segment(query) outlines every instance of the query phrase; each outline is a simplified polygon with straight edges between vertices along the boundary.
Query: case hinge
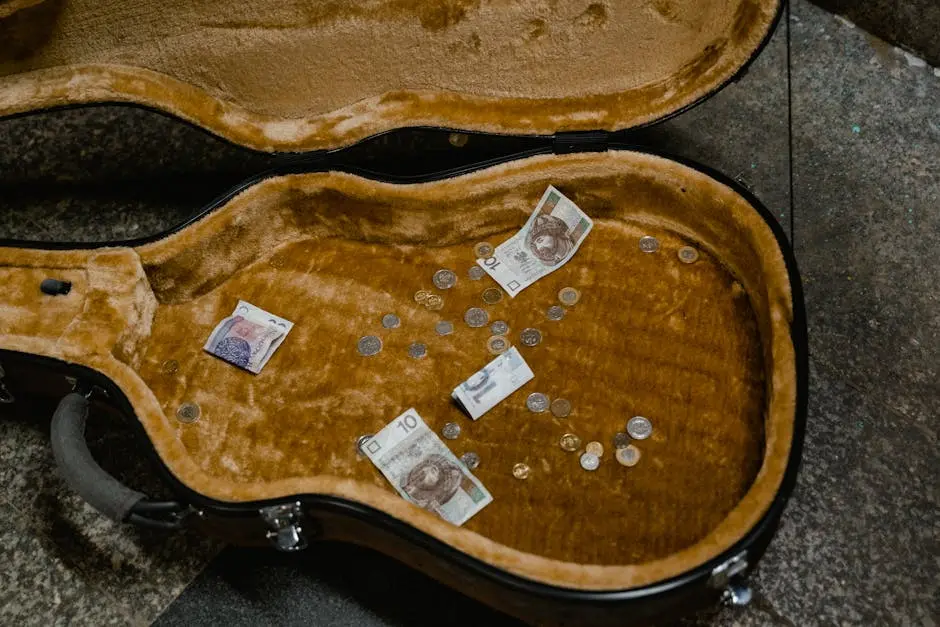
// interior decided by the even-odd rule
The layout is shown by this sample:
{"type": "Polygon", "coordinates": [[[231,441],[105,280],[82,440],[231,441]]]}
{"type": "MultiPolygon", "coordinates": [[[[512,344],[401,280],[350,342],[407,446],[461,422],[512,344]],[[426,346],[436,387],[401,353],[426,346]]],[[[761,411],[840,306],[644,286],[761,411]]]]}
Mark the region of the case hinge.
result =
{"type": "Polygon", "coordinates": [[[308,543],[302,528],[303,511],[301,502],[276,505],[260,509],[259,513],[270,529],[265,535],[276,549],[283,552],[295,552],[307,548],[308,543]]]}
{"type": "Polygon", "coordinates": [[[747,551],[743,551],[715,568],[714,568],[708,581],[708,585],[715,589],[726,589],[729,585],[734,577],[744,572],[748,568],[747,551]]]}
{"type": "Polygon", "coordinates": [[[571,132],[558,132],[553,137],[553,150],[554,154],[567,154],[589,152],[604,152],[608,150],[610,142],[610,133],[607,131],[575,131],[571,132]]]}

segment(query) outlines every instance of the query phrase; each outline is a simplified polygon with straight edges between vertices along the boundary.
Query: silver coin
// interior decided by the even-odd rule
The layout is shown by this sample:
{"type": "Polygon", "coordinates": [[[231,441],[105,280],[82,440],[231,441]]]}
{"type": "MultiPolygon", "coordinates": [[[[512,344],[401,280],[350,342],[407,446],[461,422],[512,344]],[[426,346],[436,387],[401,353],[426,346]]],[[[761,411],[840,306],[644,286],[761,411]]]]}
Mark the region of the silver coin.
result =
{"type": "Polygon", "coordinates": [[[471,451],[463,454],[460,459],[467,468],[472,471],[479,467],[481,459],[477,453],[471,451]]]}
{"type": "Polygon", "coordinates": [[[474,307],[467,310],[464,319],[468,326],[475,328],[480,328],[487,325],[489,318],[487,312],[480,308],[474,307]]]}
{"type": "Polygon", "coordinates": [[[485,270],[481,267],[477,265],[473,265],[468,271],[468,275],[471,280],[477,281],[482,279],[486,274],[485,270]]]}
{"type": "Polygon", "coordinates": [[[401,320],[397,315],[393,314],[386,314],[382,319],[382,326],[387,329],[392,329],[399,328],[401,324],[401,320]]]}
{"type": "Polygon", "coordinates": [[[523,345],[529,347],[533,347],[539,345],[542,340],[542,333],[537,329],[529,328],[522,331],[520,338],[523,345]]]}
{"type": "Polygon", "coordinates": [[[678,249],[678,257],[680,261],[687,264],[691,264],[696,262],[699,258],[699,252],[693,247],[686,246],[678,249]]]}
{"type": "Polygon", "coordinates": [[[554,321],[558,321],[562,320],[565,316],[565,311],[563,307],[555,305],[551,307],[547,310],[546,315],[548,319],[554,321]]]}
{"type": "Polygon", "coordinates": [[[457,276],[453,271],[446,269],[440,269],[432,276],[432,281],[437,288],[444,290],[454,287],[457,281],[457,276]]]}
{"type": "Polygon", "coordinates": [[[596,455],[587,452],[582,454],[580,458],[580,464],[583,469],[590,471],[595,471],[599,467],[600,463],[600,458],[596,455]]]}
{"type": "Polygon", "coordinates": [[[559,398],[552,401],[550,408],[553,415],[559,418],[563,418],[567,417],[571,414],[572,408],[571,402],[566,399],[559,398]]]}
{"type": "Polygon", "coordinates": [[[443,336],[451,335],[454,331],[454,326],[452,322],[448,321],[440,321],[435,325],[435,329],[438,335],[443,336]]]}
{"type": "Polygon", "coordinates": [[[509,330],[509,325],[504,321],[496,321],[491,324],[490,329],[493,335],[499,336],[503,336],[507,334],[509,330]]]}
{"type": "Polygon", "coordinates": [[[616,432],[613,437],[613,445],[616,450],[619,450],[625,448],[630,445],[631,440],[628,434],[624,432],[616,432]]]}
{"type": "Polygon", "coordinates": [[[427,354],[427,346],[422,343],[416,342],[409,345],[408,352],[409,356],[415,359],[423,359],[427,354]]]}
{"type": "Polygon", "coordinates": [[[448,422],[450,423],[446,423],[442,429],[442,433],[443,437],[449,440],[454,440],[458,438],[461,432],[461,428],[459,424],[452,422],[448,422]]]}
{"type": "Polygon", "coordinates": [[[535,413],[542,413],[549,409],[550,403],[549,399],[544,393],[531,393],[526,401],[526,405],[529,410],[535,413]]]}
{"type": "Polygon", "coordinates": [[[660,243],[655,237],[649,236],[645,236],[640,239],[639,244],[640,250],[645,253],[654,253],[658,251],[660,247],[660,243]]]}
{"type": "Polygon", "coordinates": [[[383,345],[381,339],[376,336],[363,336],[358,342],[358,351],[363,356],[373,356],[381,352],[383,345]]]}
{"type": "Polygon", "coordinates": [[[643,440],[648,438],[652,433],[653,428],[651,423],[647,418],[640,416],[635,416],[628,421],[626,429],[630,437],[637,440],[643,440]]]}
{"type": "Polygon", "coordinates": [[[178,408],[177,417],[180,422],[187,423],[192,423],[199,419],[201,412],[199,405],[192,403],[184,403],[178,408]]]}

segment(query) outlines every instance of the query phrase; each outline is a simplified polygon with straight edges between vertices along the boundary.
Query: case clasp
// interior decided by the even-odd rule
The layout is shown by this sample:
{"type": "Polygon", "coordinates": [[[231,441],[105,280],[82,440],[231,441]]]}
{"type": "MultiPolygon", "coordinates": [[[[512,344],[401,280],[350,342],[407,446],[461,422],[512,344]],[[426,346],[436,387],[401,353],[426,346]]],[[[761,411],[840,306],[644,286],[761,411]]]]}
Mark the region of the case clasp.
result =
{"type": "Polygon", "coordinates": [[[307,548],[308,542],[303,532],[301,524],[303,517],[303,511],[301,502],[276,505],[270,507],[262,508],[259,513],[270,529],[266,535],[268,539],[277,550],[284,552],[296,552],[307,548]]]}
{"type": "Polygon", "coordinates": [[[609,149],[610,139],[610,133],[607,131],[573,131],[569,132],[558,132],[553,137],[553,150],[554,154],[567,154],[589,152],[605,152],[609,149]]]}

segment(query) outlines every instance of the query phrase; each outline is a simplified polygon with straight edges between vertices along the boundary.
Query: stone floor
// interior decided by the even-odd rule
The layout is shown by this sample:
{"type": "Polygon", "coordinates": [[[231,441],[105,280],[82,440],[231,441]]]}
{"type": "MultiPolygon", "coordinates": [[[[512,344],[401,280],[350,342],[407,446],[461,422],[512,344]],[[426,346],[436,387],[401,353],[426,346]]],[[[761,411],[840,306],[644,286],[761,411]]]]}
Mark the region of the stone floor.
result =
{"type": "MultiPolygon", "coordinates": [[[[709,164],[749,185],[791,233],[806,284],[812,360],[809,422],[801,477],[778,534],[754,576],[755,600],[749,608],[722,610],[685,621],[685,625],[940,625],[940,534],[938,432],[940,314],[940,74],[804,1],[796,1],[791,20],[795,211],[790,211],[787,135],[787,56],[785,23],[746,77],[701,107],[641,135],[641,140],[709,164]]],[[[0,624],[81,624],[238,625],[275,624],[370,625],[515,624],[373,552],[337,545],[318,546],[299,559],[264,551],[222,547],[187,534],[168,537],[111,525],[69,493],[55,473],[48,444],[48,420],[4,415],[0,427],[0,624]],[[441,599],[447,615],[428,617],[407,600],[417,594],[441,599]]],[[[132,108],[96,108],[49,113],[0,122],[0,238],[98,240],[142,237],[180,221],[229,186],[272,165],[276,159],[236,149],[182,123],[132,108]]],[[[401,134],[379,140],[389,159],[367,146],[376,169],[412,167],[417,148],[435,164],[452,165],[523,148],[525,140],[471,141],[457,152],[440,136],[401,134]]],[[[148,474],[126,431],[92,423],[91,446],[107,469],[138,482],[148,474]]]]}

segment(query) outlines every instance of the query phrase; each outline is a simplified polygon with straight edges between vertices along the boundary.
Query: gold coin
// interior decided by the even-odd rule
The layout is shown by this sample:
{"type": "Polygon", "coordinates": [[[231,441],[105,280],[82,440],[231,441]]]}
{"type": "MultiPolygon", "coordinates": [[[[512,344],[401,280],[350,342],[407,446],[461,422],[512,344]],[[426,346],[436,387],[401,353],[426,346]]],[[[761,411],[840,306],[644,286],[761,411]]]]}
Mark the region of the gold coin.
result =
{"type": "Polygon", "coordinates": [[[482,294],[483,299],[487,304],[492,305],[499,303],[503,297],[503,293],[500,289],[496,288],[487,288],[482,294]]]}
{"type": "Polygon", "coordinates": [[[628,445],[627,447],[616,450],[616,458],[619,463],[624,466],[631,467],[635,466],[638,462],[641,456],[639,449],[633,445],[628,445]]]}
{"type": "Polygon", "coordinates": [[[415,302],[422,304],[426,302],[431,295],[427,290],[419,290],[414,297],[415,302]]]}
{"type": "Polygon", "coordinates": [[[530,474],[530,467],[526,464],[522,463],[518,463],[514,465],[512,472],[514,477],[521,480],[524,480],[528,478],[530,474]]]}
{"type": "Polygon", "coordinates": [[[426,308],[432,311],[437,311],[443,308],[444,299],[438,295],[430,294],[425,303],[426,308]]]}
{"type": "Polygon", "coordinates": [[[175,374],[179,371],[179,365],[178,361],[174,360],[168,360],[162,363],[162,372],[164,375],[171,376],[175,374]]]}
{"type": "Polygon", "coordinates": [[[691,264],[696,262],[699,258],[699,252],[695,248],[686,246],[679,249],[678,252],[678,257],[680,261],[687,264],[691,264]]]}
{"type": "Polygon", "coordinates": [[[474,246],[474,252],[477,258],[488,258],[492,256],[494,252],[494,247],[490,243],[486,242],[480,242],[474,246]]]}
{"type": "Polygon", "coordinates": [[[568,417],[571,414],[572,406],[571,402],[566,399],[559,398],[552,401],[550,408],[551,412],[555,417],[562,418],[568,417]]]}
{"type": "Polygon", "coordinates": [[[487,347],[490,353],[494,355],[500,355],[510,348],[510,343],[507,337],[499,336],[491,336],[487,342],[487,347]]]}
{"type": "Polygon", "coordinates": [[[587,444],[585,449],[587,453],[600,457],[603,456],[604,451],[604,447],[601,443],[596,441],[592,441],[587,444]]]}
{"type": "Polygon", "coordinates": [[[570,287],[565,287],[558,294],[559,301],[565,306],[570,307],[580,302],[581,294],[577,289],[570,287]]]}
{"type": "Polygon", "coordinates": [[[568,433],[563,435],[560,441],[560,445],[562,449],[568,452],[575,452],[581,447],[581,439],[575,434],[568,433]]]}
{"type": "Polygon", "coordinates": [[[177,417],[180,422],[187,423],[192,423],[199,419],[201,412],[199,405],[192,403],[184,403],[178,408],[177,417]]]}

